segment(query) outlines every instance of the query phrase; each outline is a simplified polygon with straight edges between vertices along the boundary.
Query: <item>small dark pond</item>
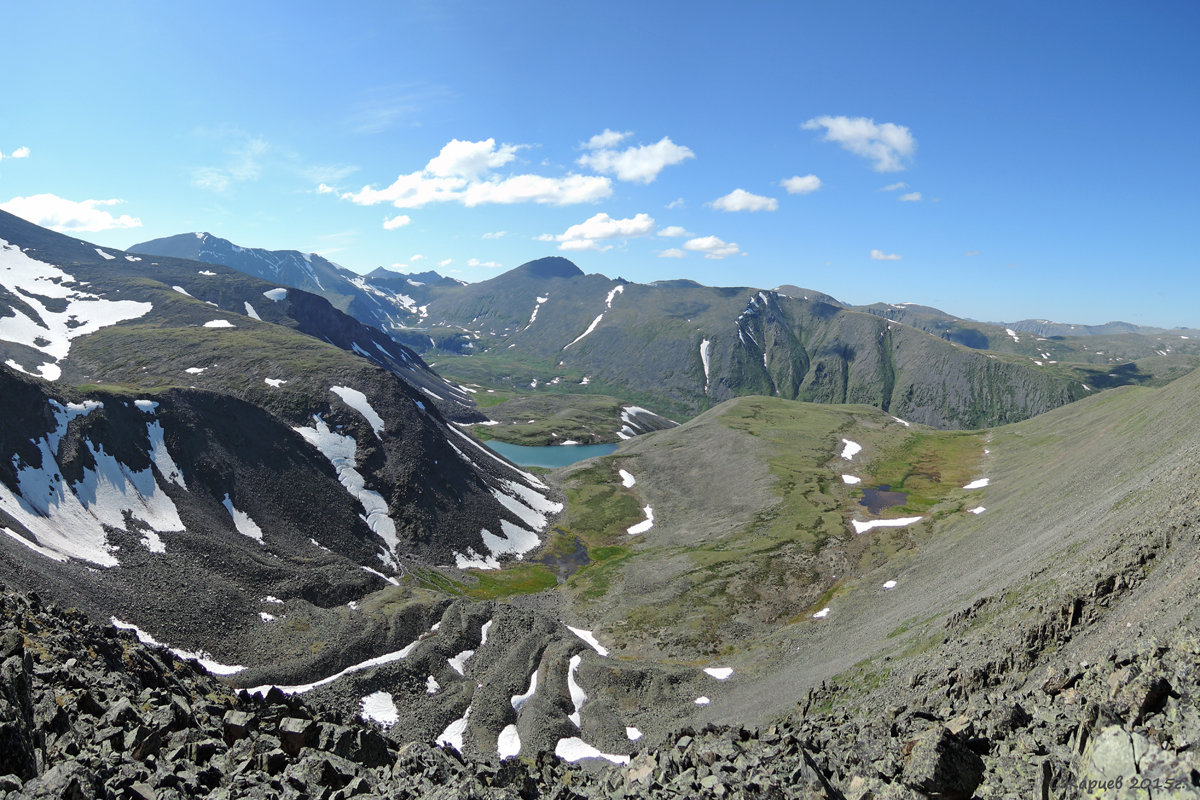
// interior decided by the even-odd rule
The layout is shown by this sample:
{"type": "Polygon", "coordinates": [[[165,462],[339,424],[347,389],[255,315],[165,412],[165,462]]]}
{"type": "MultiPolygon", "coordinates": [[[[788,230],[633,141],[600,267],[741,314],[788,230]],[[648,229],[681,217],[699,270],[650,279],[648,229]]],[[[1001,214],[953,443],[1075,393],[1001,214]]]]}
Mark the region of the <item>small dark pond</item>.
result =
{"type": "Polygon", "coordinates": [[[890,485],[882,485],[875,488],[867,488],[862,490],[863,496],[858,505],[864,506],[872,514],[877,515],[888,508],[904,505],[907,499],[907,493],[890,491],[890,485]]]}
{"type": "MultiPolygon", "coordinates": [[[[558,584],[563,583],[573,574],[583,567],[590,563],[586,547],[578,536],[573,536],[574,549],[568,553],[548,553],[531,561],[533,563],[543,564],[554,569],[558,584]]],[[[563,534],[562,530],[555,528],[556,533],[563,534]]]]}

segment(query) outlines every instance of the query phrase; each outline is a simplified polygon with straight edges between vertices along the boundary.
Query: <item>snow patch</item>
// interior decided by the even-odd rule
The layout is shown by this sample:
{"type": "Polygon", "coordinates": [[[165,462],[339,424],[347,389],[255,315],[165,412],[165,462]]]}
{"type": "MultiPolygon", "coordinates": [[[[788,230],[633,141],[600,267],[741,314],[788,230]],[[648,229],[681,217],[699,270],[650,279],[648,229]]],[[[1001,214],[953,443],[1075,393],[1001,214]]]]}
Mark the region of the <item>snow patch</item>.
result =
{"type": "Polygon", "coordinates": [[[622,284],[613,288],[608,294],[606,298],[606,309],[611,309],[613,301],[616,295],[623,293],[625,286],[626,285],[622,284]]]}
{"type": "Polygon", "coordinates": [[[969,490],[984,488],[989,485],[990,478],[982,478],[971,482],[961,488],[969,490]]]}
{"type": "Polygon", "coordinates": [[[982,505],[977,507],[969,510],[969,513],[977,515],[982,514],[986,509],[982,505]]]}
{"type": "Polygon", "coordinates": [[[288,289],[281,287],[277,287],[263,292],[263,296],[270,300],[277,302],[284,300],[287,296],[288,289]]]}
{"type": "Polygon", "coordinates": [[[283,385],[287,383],[287,379],[281,379],[265,378],[264,381],[265,383],[274,388],[278,388],[283,385]]]}
{"type": "Polygon", "coordinates": [[[636,479],[630,473],[623,469],[619,469],[618,473],[622,480],[622,486],[626,488],[632,488],[636,483],[636,479]]]}
{"type": "Polygon", "coordinates": [[[214,319],[203,324],[203,327],[208,328],[235,328],[236,326],[228,320],[222,319],[214,319]]]}
{"type": "Polygon", "coordinates": [[[244,304],[247,316],[258,321],[262,321],[262,319],[252,305],[247,301],[245,301],[244,304]]]}
{"type": "Polygon", "coordinates": [[[710,352],[711,342],[707,339],[703,339],[700,346],[700,352],[705,380],[705,392],[709,392],[710,378],[710,352]]]}
{"type": "Polygon", "coordinates": [[[558,740],[555,749],[555,754],[558,758],[571,762],[587,758],[601,758],[616,764],[626,765],[631,760],[629,756],[603,753],[593,746],[588,744],[578,737],[570,737],[558,740]]]}
{"type": "Polygon", "coordinates": [[[646,516],[645,520],[632,526],[627,529],[627,534],[634,535],[644,533],[652,529],[654,522],[654,517],[652,507],[647,504],[643,509],[646,516]]]}
{"type": "Polygon", "coordinates": [[[399,721],[399,712],[391,694],[383,691],[377,691],[360,699],[360,705],[362,716],[378,723],[387,729],[399,721]]]}
{"type": "Polygon", "coordinates": [[[263,533],[261,529],[248,515],[234,507],[228,492],[223,499],[222,503],[233,519],[238,532],[261,543],[263,542],[263,533]]]}
{"type": "Polygon", "coordinates": [[[171,288],[175,291],[189,297],[193,297],[188,291],[181,286],[173,285],[171,288]]]}
{"type": "Polygon", "coordinates": [[[440,736],[437,739],[435,743],[439,745],[449,746],[461,753],[463,745],[463,736],[467,727],[472,707],[468,706],[462,717],[450,723],[440,736]]]}
{"type": "Polygon", "coordinates": [[[427,694],[437,694],[435,693],[441,689],[440,685],[432,675],[428,675],[426,682],[426,690],[427,694]]]}
{"type": "Polygon", "coordinates": [[[116,257],[106,252],[99,248],[95,248],[95,251],[106,260],[114,260],[116,257]]]}
{"type": "Polygon", "coordinates": [[[874,528],[881,527],[904,527],[921,520],[921,516],[903,518],[876,520],[866,521],[850,520],[856,534],[861,534],[874,528]]]}
{"type": "Polygon", "coordinates": [[[451,668],[459,674],[465,677],[465,663],[476,653],[472,648],[461,652],[452,658],[446,659],[451,668]]]}
{"type": "MultiPolygon", "coordinates": [[[[11,316],[0,317],[0,340],[22,344],[39,351],[57,363],[66,358],[73,340],[126,320],[142,317],[152,310],[152,303],[133,301],[112,301],[84,291],[74,277],[56,266],[32,259],[17,247],[0,238],[0,286],[22,297],[25,309],[34,312],[33,318],[21,307],[13,307],[11,316]],[[64,301],[60,310],[51,310],[40,298],[49,298],[56,309],[64,301]]],[[[48,380],[57,380],[61,372],[44,364],[38,371],[48,380]]]]}
{"type": "Polygon", "coordinates": [[[520,753],[521,743],[516,724],[509,724],[499,733],[497,741],[497,751],[499,756],[502,760],[514,757],[520,753]]]}
{"type": "Polygon", "coordinates": [[[896,587],[898,581],[894,580],[888,580],[881,586],[885,590],[890,590],[896,587]]]}
{"type": "Polygon", "coordinates": [[[706,696],[701,696],[696,698],[694,702],[697,705],[707,705],[712,701],[706,696]]]}
{"type": "Polygon", "coordinates": [[[725,667],[710,667],[703,670],[705,673],[719,680],[727,680],[733,673],[733,668],[725,667]]]}
{"type": "Polygon", "coordinates": [[[824,607],[824,608],[813,614],[811,618],[818,619],[822,619],[827,617],[830,612],[830,607],[824,607]]]}
{"type": "Polygon", "coordinates": [[[643,734],[637,727],[631,726],[625,726],[626,737],[631,741],[635,741],[641,738],[643,734]]]}
{"type": "Polygon", "coordinates": [[[862,446],[860,444],[844,438],[840,441],[845,445],[840,455],[844,460],[852,460],[853,456],[862,450],[862,446]]]}
{"type": "Polygon", "coordinates": [[[855,476],[843,474],[841,477],[844,483],[852,485],[861,483],[861,478],[855,476]]]}

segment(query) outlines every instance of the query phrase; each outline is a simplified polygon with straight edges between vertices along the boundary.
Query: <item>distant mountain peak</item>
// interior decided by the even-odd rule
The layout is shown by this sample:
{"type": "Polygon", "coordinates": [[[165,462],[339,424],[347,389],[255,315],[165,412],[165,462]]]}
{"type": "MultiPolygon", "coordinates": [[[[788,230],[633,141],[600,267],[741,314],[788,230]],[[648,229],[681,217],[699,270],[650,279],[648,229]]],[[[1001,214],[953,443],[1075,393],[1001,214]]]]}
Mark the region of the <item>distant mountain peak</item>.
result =
{"type": "Polygon", "coordinates": [[[539,279],[583,277],[584,273],[579,267],[565,257],[551,256],[528,262],[514,269],[511,273],[520,274],[539,279]]]}

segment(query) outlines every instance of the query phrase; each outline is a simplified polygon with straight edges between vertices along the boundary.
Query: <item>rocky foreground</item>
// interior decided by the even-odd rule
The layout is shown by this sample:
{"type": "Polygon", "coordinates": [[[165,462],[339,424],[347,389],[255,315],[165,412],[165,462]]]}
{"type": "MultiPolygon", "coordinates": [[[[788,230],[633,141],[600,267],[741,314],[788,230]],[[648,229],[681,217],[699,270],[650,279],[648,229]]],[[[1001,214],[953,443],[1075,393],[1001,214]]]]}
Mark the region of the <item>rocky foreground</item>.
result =
{"type": "Polygon", "coordinates": [[[141,644],[130,631],[92,625],[79,613],[6,591],[0,594],[0,798],[349,798],[562,798],[705,797],[787,798],[1154,797],[1200,797],[1200,639],[1184,634],[1116,653],[1105,662],[1051,675],[1042,685],[986,690],[986,674],[924,675],[912,695],[930,702],[852,713],[837,705],[833,689],[810,694],[791,717],[763,730],[716,728],[678,731],[623,765],[570,765],[548,753],[493,763],[466,760],[453,750],[402,740],[403,732],[310,709],[302,700],[273,691],[265,699],[236,692],[195,664],[141,644]]]}

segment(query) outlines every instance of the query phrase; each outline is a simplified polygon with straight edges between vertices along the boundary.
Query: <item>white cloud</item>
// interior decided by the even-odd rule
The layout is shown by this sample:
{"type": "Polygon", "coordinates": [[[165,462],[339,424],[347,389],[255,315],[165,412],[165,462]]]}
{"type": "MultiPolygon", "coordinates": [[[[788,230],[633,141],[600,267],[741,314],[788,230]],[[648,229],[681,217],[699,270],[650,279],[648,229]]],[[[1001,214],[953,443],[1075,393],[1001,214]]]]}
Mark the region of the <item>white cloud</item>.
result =
{"type": "Polygon", "coordinates": [[[616,146],[632,135],[632,132],[617,132],[607,128],[602,133],[592,136],[587,142],[583,144],[583,148],[589,150],[610,149],[616,146]]]}
{"type": "Polygon", "coordinates": [[[729,256],[739,254],[741,251],[736,243],[727,243],[714,235],[690,239],[684,244],[682,249],[697,252],[703,252],[706,259],[723,259],[729,256]]]}
{"type": "Polygon", "coordinates": [[[0,208],[36,224],[60,232],[96,232],[106,230],[142,227],[141,219],[125,215],[115,217],[100,207],[116,205],[125,201],[118,199],[74,201],[47,193],[13,198],[5,203],[0,204],[0,208]]]}
{"type": "Polygon", "coordinates": [[[753,194],[745,190],[738,188],[726,195],[718,198],[708,204],[713,208],[728,212],[748,211],[752,212],[763,211],[775,211],[778,207],[778,201],[774,198],[753,194]]]}
{"type": "Polygon", "coordinates": [[[316,190],[318,194],[329,194],[335,191],[332,187],[324,183],[320,183],[316,190]]]}
{"type": "Polygon", "coordinates": [[[681,197],[668,203],[666,206],[667,209],[672,210],[681,208],[685,207],[685,200],[681,197]]]}
{"type": "MultiPolygon", "coordinates": [[[[619,151],[609,146],[601,147],[580,157],[577,161],[579,165],[589,167],[599,173],[614,174],[620,181],[652,183],[663,168],[696,157],[689,147],[674,144],[669,137],[665,137],[655,144],[630,147],[619,151]]],[[[613,132],[607,130],[590,141],[612,139],[613,132]]]]}
{"type": "Polygon", "coordinates": [[[383,223],[383,228],[386,230],[395,230],[408,225],[411,223],[411,218],[407,215],[397,215],[393,217],[386,218],[383,223]]]}
{"type": "Polygon", "coordinates": [[[657,257],[664,258],[683,258],[686,254],[683,250],[676,248],[671,248],[660,251],[657,257]]]}
{"type": "Polygon", "coordinates": [[[822,185],[821,180],[813,174],[803,176],[794,176],[781,181],[780,185],[790,194],[808,194],[817,191],[822,185]]]}
{"type": "Polygon", "coordinates": [[[446,144],[437,156],[430,160],[426,166],[425,171],[438,177],[459,177],[473,180],[514,160],[521,145],[502,144],[498,149],[493,137],[477,142],[473,142],[455,139],[446,144]]]}
{"type": "MultiPolygon", "coordinates": [[[[19,159],[28,158],[30,155],[30,148],[26,146],[22,146],[13,151],[8,157],[14,159],[19,159]]],[[[4,154],[0,151],[0,159],[5,158],[4,154]]]]}
{"type": "Polygon", "coordinates": [[[341,198],[362,206],[389,203],[398,208],[419,208],[435,202],[458,202],[469,207],[485,204],[509,204],[526,202],[560,205],[592,202],[611,196],[612,181],[606,177],[569,174],[560,178],[526,174],[505,177],[487,176],[488,172],[512,161],[522,145],[495,145],[494,138],[478,142],[452,140],[422,170],[398,176],[392,184],[379,190],[367,185],[357,192],[342,193],[341,198]]]}
{"type": "Polygon", "coordinates": [[[608,178],[572,174],[558,178],[527,174],[513,176],[500,180],[471,183],[461,197],[463,204],[468,207],[484,204],[510,204],[528,202],[541,204],[564,205],[594,202],[612,196],[611,182],[608,178]]]}
{"type": "Polygon", "coordinates": [[[872,160],[876,171],[889,172],[904,170],[902,160],[911,157],[916,150],[917,142],[907,127],[889,123],[878,124],[872,119],[864,117],[822,116],[807,121],[802,127],[807,130],[825,129],[824,140],[836,142],[850,152],[872,160]]]}
{"type": "Polygon", "coordinates": [[[447,258],[438,262],[438,268],[444,268],[448,266],[453,263],[453,259],[447,258]]]}
{"type": "Polygon", "coordinates": [[[468,267],[489,268],[499,268],[503,266],[499,263],[494,261],[481,261],[475,258],[470,258],[467,263],[468,267]]]}
{"type": "Polygon", "coordinates": [[[661,229],[656,234],[661,237],[685,237],[693,235],[684,228],[680,226],[668,226],[661,229]]]}
{"type": "Polygon", "coordinates": [[[908,184],[904,182],[897,182],[881,188],[880,191],[888,192],[893,191],[897,191],[903,189],[908,188],[908,184]]]}
{"type": "Polygon", "coordinates": [[[459,200],[463,189],[467,183],[464,179],[453,177],[432,177],[423,172],[416,172],[406,175],[401,175],[390,186],[377,190],[368,186],[357,192],[343,193],[340,197],[359,205],[368,206],[388,202],[399,208],[419,208],[433,202],[443,202],[459,200]]]}
{"type": "Polygon", "coordinates": [[[887,254],[878,249],[872,249],[870,252],[870,257],[872,260],[891,261],[897,261],[902,259],[902,256],[898,254],[887,254]]]}
{"type": "Polygon", "coordinates": [[[501,230],[503,231],[488,232],[484,233],[481,238],[488,240],[493,240],[503,238],[508,232],[501,230]]]}
{"type": "Polygon", "coordinates": [[[558,241],[560,250],[569,251],[595,250],[601,252],[611,249],[612,245],[601,243],[607,240],[645,236],[653,232],[654,220],[648,214],[640,213],[631,218],[615,219],[605,213],[601,212],[580,223],[571,226],[562,234],[556,236],[547,234],[537,237],[542,241],[558,241]]]}
{"type": "Polygon", "coordinates": [[[415,263],[425,259],[425,256],[421,254],[414,254],[409,258],[410,262],[415,263]]]}
{"type": "Polygon", "coordinates": [[[922,193],[918,191],[916,192],[912,192],[901,195],[898,199],[902,202],[919,202],[922,198],[922,193]]]}
{"type": "Polygon", "coordinates": [[[206,166],[193,169],[193,184],[199,187],[219,192],[227,191],[233,184],[256,180],[261,173],[263,157],[271,150],[269,143],[261,137],[246,137],[241,144],[229,150],[230,159],[225,166],[217,167],[206,166]]]}
{"type": "Polygon", "coordinates": [[[979,250],[971,250],[964,253],[965,256],[970,257],[977,256],[981,254],[979,250]]]}

